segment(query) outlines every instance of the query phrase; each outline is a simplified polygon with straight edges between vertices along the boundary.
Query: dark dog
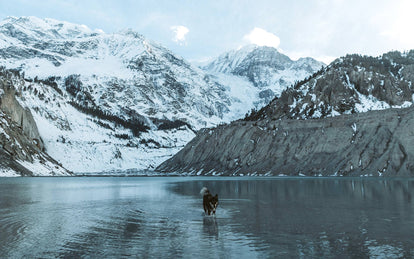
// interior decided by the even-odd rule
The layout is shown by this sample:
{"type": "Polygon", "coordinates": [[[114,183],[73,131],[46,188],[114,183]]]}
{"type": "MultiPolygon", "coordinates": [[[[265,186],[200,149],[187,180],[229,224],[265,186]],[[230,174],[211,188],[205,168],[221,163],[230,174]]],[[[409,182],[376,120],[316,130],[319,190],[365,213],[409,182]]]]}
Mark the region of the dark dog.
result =
{"type": "Polygon", "coordinates": [[[214,196],[212,195],[206,187],[203,187],[200,192],[201,195],[203,195],[203,206],[205,213],[205,214],[210,215],[212,212],[214,216],[215,215],[217,206],[218,206],[218,194],[217,194],[214,196]]]}

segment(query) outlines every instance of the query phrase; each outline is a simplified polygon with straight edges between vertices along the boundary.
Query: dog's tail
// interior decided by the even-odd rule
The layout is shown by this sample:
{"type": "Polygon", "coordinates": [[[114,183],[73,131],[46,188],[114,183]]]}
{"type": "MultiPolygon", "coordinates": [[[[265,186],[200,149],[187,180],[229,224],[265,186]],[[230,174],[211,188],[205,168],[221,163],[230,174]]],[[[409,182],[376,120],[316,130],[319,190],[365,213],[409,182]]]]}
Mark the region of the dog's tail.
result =
{"type": "Polygon", "coordinates": [[[208,191],[207,187],[203,187],[200,191],[200,193],[203,197],[206,193],[207,191],[208,193],[208,191]]]}

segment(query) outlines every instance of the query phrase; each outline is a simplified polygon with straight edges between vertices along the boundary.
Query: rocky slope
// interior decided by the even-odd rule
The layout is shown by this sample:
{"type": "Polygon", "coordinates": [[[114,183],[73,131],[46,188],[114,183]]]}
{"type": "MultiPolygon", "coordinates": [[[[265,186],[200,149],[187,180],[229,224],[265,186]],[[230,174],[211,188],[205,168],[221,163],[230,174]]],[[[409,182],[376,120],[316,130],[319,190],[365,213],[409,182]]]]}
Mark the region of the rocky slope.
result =
{"type": "Polygon", "coordinates": [[[38,131],[37,126],[29,109],[22,106],[15,97],[21,94],[15,90],[14,85],[18,83],[19,76],[3,69],[0,69],[0,163],[0,176],[8,176],[21,175],[28,176],[51,175],[71,175],[71,173],[64,168],[56,161],[44,152],[44,145],[38,131]]]}
{"type": "Polygon", "coordinates": [[[414,51],[406,53],[393,52],[385,54],[381,57],[375,58],[352,55],[339,59],[307,79],[284,91],[279,98],[275,98],[269,105],[239,121],[212,129],[203,130],[182,150],[174,157],[160,165],[157,170],[184,172],[195,174],[214,174],[237,175],[242,174],[301,175],[411,175],[414,170],[414,108],[402,108],[411,106],[413,99],[412,75],[414,51]]]}
{"type": "Polygon", "coordinates": [[[201,68],[217,76],[221,82],[226,81],[229,85],[233,80],[239,81],[243,79],[249,84],[255,96],[254,101],[255,108],[260,108],[268,103],[276,96],[280,96],[281,92],[295,83],[311,75],[320,69],[325,64],[312,58],[302,58],[296,61],[291,60],[289,57],[281,53],[276,49],[272,47],[249,45],[239,49],[227,52],[221,55],[208,64],[201,68]]]}
{"type": "Polygon", "coordinates": [[[353,115],[346,115],[330,118],[305,120],[284,120],[251,122],[240,121],[224,126],[217,127],[213,130],[203,130],[182,150],[175,156],[158,167],[158,171],[210,175],[294,175],[325,176],[378,175],[382,176],[411,175],[414,171],[414,109],[409,107],[404,109],[391,109],[384,111],[374,111],[353,115]]]}

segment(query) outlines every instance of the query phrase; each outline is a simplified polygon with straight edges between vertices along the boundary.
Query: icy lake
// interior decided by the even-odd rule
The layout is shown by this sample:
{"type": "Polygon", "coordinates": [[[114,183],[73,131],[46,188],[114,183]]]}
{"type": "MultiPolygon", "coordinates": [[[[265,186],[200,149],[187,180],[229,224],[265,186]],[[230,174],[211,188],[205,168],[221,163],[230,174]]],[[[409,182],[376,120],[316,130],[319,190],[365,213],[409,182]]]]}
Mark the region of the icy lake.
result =
{"type": "Polygon", "coordinates": [[[363,258],[369,257],[414,258],[414,179],[352,178],[261,178],[241,177],[235,178],[207,177],[68,177],[64,178],[0,178],[0,258],[77,258],[81,257],[104,258],[136,257],[141,258],[244,258],[294,257],[363,258]],[[206,185],[214,194],[218,192],[220,202],[216,217],[203,217],[202,202],[199,190],[206,185]]]}

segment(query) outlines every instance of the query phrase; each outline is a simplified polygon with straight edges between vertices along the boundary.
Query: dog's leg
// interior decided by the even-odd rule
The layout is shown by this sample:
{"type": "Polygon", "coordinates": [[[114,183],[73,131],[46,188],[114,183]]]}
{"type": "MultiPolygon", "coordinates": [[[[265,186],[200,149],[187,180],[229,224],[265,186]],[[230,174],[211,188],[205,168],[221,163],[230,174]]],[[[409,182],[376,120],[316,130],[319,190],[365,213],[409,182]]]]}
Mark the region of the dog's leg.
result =
{"type": "Polygon", "coordinates": [[[207,208],[205,203],[203,201],[203,208],[206,215],[207,213],[207,208]]]}

